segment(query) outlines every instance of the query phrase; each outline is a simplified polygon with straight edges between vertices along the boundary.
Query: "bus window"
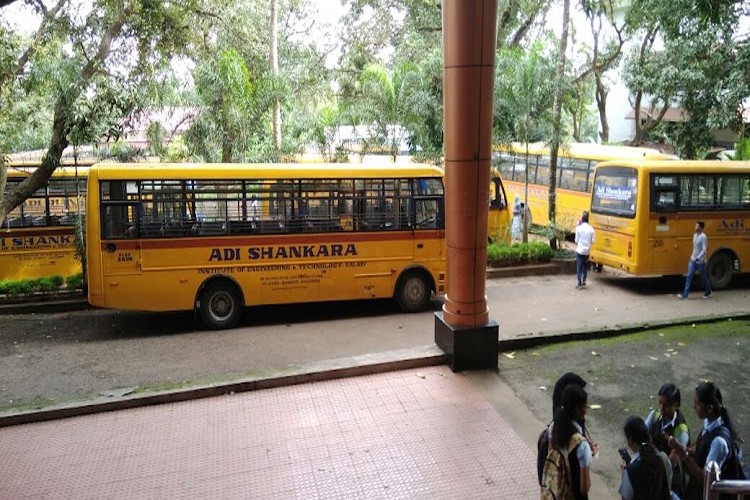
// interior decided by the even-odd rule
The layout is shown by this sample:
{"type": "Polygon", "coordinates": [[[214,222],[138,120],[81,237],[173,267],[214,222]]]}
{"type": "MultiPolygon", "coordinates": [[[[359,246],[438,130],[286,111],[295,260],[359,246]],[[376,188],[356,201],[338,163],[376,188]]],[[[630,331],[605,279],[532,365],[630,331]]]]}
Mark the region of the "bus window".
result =
{"type": "Polygon", "coordinates": [[[591,199],[591,212],[598,213],[634,218],[636,213],[637,181],[637,173],[634,169],[624,168],[618,169],[609,169],[605,172],[597,173],[591,199]]]}

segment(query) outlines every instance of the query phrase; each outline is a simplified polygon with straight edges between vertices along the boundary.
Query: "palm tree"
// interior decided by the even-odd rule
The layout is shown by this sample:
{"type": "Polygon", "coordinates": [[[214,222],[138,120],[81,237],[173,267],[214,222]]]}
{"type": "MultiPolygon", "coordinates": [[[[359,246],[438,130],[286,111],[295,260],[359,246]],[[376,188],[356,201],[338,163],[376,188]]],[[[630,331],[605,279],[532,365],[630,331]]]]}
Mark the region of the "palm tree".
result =
{"type": "MultiPolygon", "coordinates": [[[[548,193],[549,207],[549,214],[550,227],[555,228],[556,204],[556,175],[561,134],[561,122],[562,104],[564,88],[565,69],[570,7],[570,0],[564,0],[563,5],[563,22],[559,48],[556,72],[553,112],[553,132],[550,150],[549,189],[548,193]]],[[[557,240],[554,236],[550,244],[553,249],[557,249],[557,240]]]]}
{"type": "Polygon", "coordinates": [[[411,124],[415,123],[416,115],[412,110],[415,103],[421,99],[424,87],[418,67],[410,63],[404,63],[396,68],[391,76],[383,66],[372,64],[365,67],[361,76],[361,115],[365,122],[369,123],[377,141],[386,146],[395,161],[399,149],[399,145],[407,134],[411,124]]]}
{"type": "MultiPolygon", "coordinates": [[[[526,144],[525,184],[524,205],[528,208],[528,179],[529,167],[528,142],[539,134],[540,129],[550,120],[550,110],[553,98],[553,87],[552,83],[553,67],[551,62],[542,55],[542,46],[537,43],[525,52],[517,48],[500,50],[497,57],[494,113],[495,117],[495,134],[505,140],[519,140],[526,144]]],[[[528,241],[528,218],[524,216],[523,241],[528,241]]]]}

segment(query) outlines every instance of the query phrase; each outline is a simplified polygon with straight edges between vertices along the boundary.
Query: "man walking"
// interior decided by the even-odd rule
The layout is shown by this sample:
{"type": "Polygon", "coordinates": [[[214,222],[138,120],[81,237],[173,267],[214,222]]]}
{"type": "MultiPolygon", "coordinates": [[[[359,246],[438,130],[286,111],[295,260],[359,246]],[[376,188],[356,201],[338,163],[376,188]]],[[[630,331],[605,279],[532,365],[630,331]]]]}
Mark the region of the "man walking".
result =
{"type": "Polygon", "coordinates": [[[575,242],[577,243],[576,254],[577,280],[577,284],[576,289],[581,289],[586,285],[586,281],[588,268],[588,262],[592,243],[595,241],[595,231],[592,226],[588,223],[589,215],[585,210],[582,215],[580,224],[576,227],[575,234],[575,242]]]}
{"type": "Polygon", "coordinates": [[[687,299],[690,291],[692,280],[696,269],[700,274],[704,288],[703,298],[708,300],[712,295],[711,285],[706,272],[707,238],[704,232],[705,226],[704,221],[698,221],[695,226],[695,233],[693,237],[693,250],[691,255],[685,284],[683,293],[677,295],[679,299],[687,299]]]}

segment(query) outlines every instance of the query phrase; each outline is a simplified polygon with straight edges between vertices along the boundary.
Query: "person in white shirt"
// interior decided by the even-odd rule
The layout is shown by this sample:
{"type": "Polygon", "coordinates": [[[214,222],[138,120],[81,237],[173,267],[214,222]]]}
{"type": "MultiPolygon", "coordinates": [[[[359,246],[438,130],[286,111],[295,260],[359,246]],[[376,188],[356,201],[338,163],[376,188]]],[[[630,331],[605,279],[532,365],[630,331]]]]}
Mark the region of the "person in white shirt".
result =
{"type": "Polygon", "coordinates": [[[588,268],[588,263],[591,247],[595,239],[595,231],[592,226],[588,223],[589,215],[585,210],[582,215],[580,224],[576,227],[575,234],[575,242],[577,243],[576,254],[577,280],[577,289],[581,289],[586,285],[586,281],[588,268]]]}

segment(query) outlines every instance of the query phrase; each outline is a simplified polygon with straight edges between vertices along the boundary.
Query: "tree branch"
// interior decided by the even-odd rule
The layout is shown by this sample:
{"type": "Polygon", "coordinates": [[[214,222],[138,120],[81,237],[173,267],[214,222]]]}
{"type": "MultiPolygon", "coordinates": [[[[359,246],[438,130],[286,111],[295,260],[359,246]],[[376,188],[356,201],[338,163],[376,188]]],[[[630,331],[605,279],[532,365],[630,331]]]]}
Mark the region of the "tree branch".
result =
{"type": "MultiPolygon", "coordinates": [[[[16,77],[21,75],[25,66],[30,58],[44,41],[48,34],[48,28],[51,23],[65,4],[67,3],[67,0],[61,0],[50,11],[44,11],[44,15],[41,23],[31,43],[24,53],[19,58],[13,73],[16,77]]],[[[0,0],[0,2],[7,1],[9,0],[0,0]]],[[[11,2],[16,0],[10,0],[11,2]]]]}

